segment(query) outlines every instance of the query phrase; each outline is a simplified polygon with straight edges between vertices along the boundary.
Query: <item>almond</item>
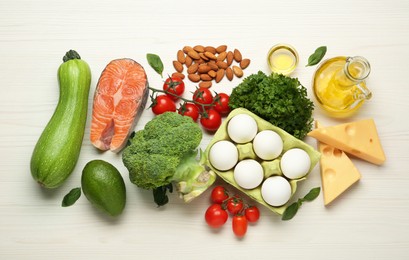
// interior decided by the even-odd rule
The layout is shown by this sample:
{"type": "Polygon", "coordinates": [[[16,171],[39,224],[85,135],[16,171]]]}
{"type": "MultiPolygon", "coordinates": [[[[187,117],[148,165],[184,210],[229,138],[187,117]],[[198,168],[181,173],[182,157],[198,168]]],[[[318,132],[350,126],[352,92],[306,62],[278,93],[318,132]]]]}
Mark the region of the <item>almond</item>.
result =
{"type": "Polygon", "coordinates": [[[212,82],[210,81],[202,81],[199,83],[199,87],[202,88],[210,88],[212,86],[212,82]]]}
{"type": "Polygon", "coordinates": [[[185,64],[187,67],[191,66],[193,61],[191,57],[190,56],[186,56],[185,60],[185,64]]]}
{"type": "Polygon", "coordinates": [[[211,70],[207,73],[210,77],[215,78],[216,77],[217,73],[215,70],[211,70]]]}
{"type": "Polygon", "coordinates": [[[217,71],[219,68],[216,63],[215,61],[210,61],[206,64],[211,68],[211,70],[217,71]]]}
{"type": "Polygon", "coordinates": [[[205,56],[212,60],[217,60],[217,57],[212,53],[208,51],[207,50],[204,54],[205,56]]]}
{"type": "Polygon", "coordinates": [[[228,67],[226,70],[226,76],[230,82],[231,81],[232,81],[234,75],[233,74],[233,69],[232,71],[231,67],[228,67]]]}
{"type": "Polygon", "coordinates": [[[208,46],[204,48],[205,52],[211,52],[212,54],[216,54],[217,53],[216,48],[215,48],[211,46],[208,46]]]}
{"type": "Polygon", "coordinates": [[[200,45],[197,45],[193,47],[194,50],[199,53],[203,53],[205,50],[204,46],[200,45]]]}
{"type": "Polygon", "coordinates": [[[193,74],[197,72],[199,66],[200,65],[195,63],[193,64],[190,66],[189,66],[187,70],[188,74],[193,74]]]}
{"type": "Polygon", "coordinates": [[[222,52],[217,56],[217,60],[220,61],[224,61],[226,59],[227,53],[228,52],[222,52]]]}
{"type": "Polygon", "coordinates": [[[207,73],[211,70],[210,66],[209,66],[206,64],[200,64],[197,71],[202,74],[203,73],[207,73]]]}
{"type": "Polygon", "coordinates": [[[216,74],[216,78],[215,79],[216,83],[220,82],[224,76],[225,70],[223,69],[219,69],[216,74]]]}
{"type": "Polygon", "coordinates": [[[240,63],[240,67],[241,69],[245,69],[249,66],[250,62],[250,59],[242,59],[242,61],[240,63]]]}
{"type": "Polygon", "coordinates": [[[234,58],[234,59],[236,62],[240,62],[242,60],[242,56],[241,52],[237,49],[234,49],[234,54],[233,52],[234,58]]]}
{"type": "Polygon", "coordinates": [[[222,69],[227,69],[228,65],[226,62],[221,61],[217,61],[216,63],[219,68],[222,69]]]}
{"type": "Polygon", "coordinates": [[[228,66],[230,66],[232,64],[234,57],[234,56],[233,52],[230,51],[228,52],[226,57],[228,66]]]}
{"type": "Polygon", "coordinates": [[[194,49],[190,46],[186,46],[182,49],[183,51],[183,52],[187,54],[188,52],[193,50],[194,49]]]}
{"type": "Polygon", "coordinates": [[[194,50],[192,50],[187,53],[189,57],[190,56],[193,60],[197,60],[201,58],[200,57],[198,53],[194,50]]]}
{"type": "Polygon", "coordinates": [[[204,81],[210,81],[213,79],[207,74],[200,74],[200,79],[204,81]]]}
{"type": "Polygon", "coordinates": [[[181,79],[184,79],[185,77],[185,75],[183,73],[175,72],[172,74],[172,77],[177,77],[181,79]]]}
{"type": "Polygon", "coordinates": [[[237,66],[233,66],[233,71],[234,75],[235,75],[240,78],[243,76],[243,72],[241,68],[237,66]]]}
{"type": "Polygon", "coordinates": [[[209,61],[209,58],[203,53],[199,53],[199,56],[205,61],[209,61]]]}
{"type": "Polygon", "coordinates": [[[184,64],[186,60],[186,58],[184,52],[181,50],[180,49],[177,53],[177,59],[180,63],[184,64]]]}
{"type": "Polygon", "coordinates": [[[193,82],[199,82],[200,80],[200,76],[197,74],[188,74],[189,81],[190,80],[193,82]]]}
{"type": "Polygon", "coordinates": [[[180,73],[183,71],[183,64],[178,61],[173,61],[173,65],[176,71],[180,73]]]}
{"type": "Polygon", "coordinates": [[[227,49],[227,45],[221,45],[216,48],[217,53],[221,53],[226,51],[227,49]]]}
{"type": "Polygon", "coordinates": [[[197,59],[199,60],[194,60],[195,63],[200,64],[202,64],[206,62],[201,58],[197,59]]]}

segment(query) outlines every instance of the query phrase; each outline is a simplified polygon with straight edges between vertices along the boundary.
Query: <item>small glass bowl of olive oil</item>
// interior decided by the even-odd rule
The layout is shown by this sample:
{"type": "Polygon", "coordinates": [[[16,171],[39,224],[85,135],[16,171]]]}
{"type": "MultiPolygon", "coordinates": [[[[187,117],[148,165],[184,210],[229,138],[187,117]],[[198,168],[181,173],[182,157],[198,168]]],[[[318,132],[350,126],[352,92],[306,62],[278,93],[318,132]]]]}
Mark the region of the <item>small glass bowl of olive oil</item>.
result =
{"type": "Polygon", "coordinates": [[[271,71],[285,75],[289,75],[294,71],[297,66],[299,61],[299,57],[297,52],[293,46],[286,44],[277,44],[270,49],[268,53],[267,60],[269,66],[271,71]]]}

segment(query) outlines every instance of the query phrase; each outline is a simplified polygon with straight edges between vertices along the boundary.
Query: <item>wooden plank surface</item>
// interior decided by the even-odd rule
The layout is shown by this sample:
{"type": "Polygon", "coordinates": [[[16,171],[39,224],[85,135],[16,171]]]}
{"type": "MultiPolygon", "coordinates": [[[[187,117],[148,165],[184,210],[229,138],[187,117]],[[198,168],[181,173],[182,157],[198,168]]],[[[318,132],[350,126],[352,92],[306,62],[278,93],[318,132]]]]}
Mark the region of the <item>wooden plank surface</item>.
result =
{"type": "MultiPolygon", "coordinates": [[[[378,1],[210,1],[202,2],[186,1],[98,1],[2,0],[0,4],[0,159],[0,259],[225,259],[229,258],[256,259],[407,259],[409,252],[409,152],[409,88],[407,83],[409,50],[409,2],[404,0],[378,1]],[[172,62],[176,55],[176,51],[186,45],[215,45],[226,44],[232,49],[237,48],[252,61],[244,76],[259,71],[269,72],[266,61],[266,55],[270,47],[279,42],[286,42],[296,47],[300,56],[300,64],[293,75],[299,78],[312,98],[311,81],[315,67],[304,67],[309,55],[320,45],[328,46],[327,57],[361,55],[371,62],[372,72],[367,82],[374,96],[355,117],[347,120],[337,120],[326,117],[317,107],[313,115],[325,125],[374,117],[387,158],[386,163],[381,167],[353,159],[362,174],[362,180],[329,207],[324,207],[322,195],[313,202],[304,204],[296,217],[288,222],[282,222],[279,217],[263,208],[260,222],[249,227],[247,235],[243,240],[236,239],[231,231],[230,220],[219,232],[214,232],[206,226],[203,215],[209,204],[209,191],[189,204],[185,204],[175,195],[171,196],[171,203],[163,208],[155,208],[150,192],[139,189],[128,181],[128,175],[119,154],[97,152],[89,140],[89,116],[80,158],[73,174],[61,188],[51,191],[42,191],[30,177],[29,162],[34,145],[53,112],[58,99],[57,69],[65,52],[73,48],[89,63],[92,73],[91,94],[95,89],[95,85],[102,70],[111,59],[126,57],[133,58],[146,68],[151,86],[160,88],[163,80],[148,66],[145,56],[147,52],[160,54],[165,65],[165,73],[173,73],[172,62]],[[81,170],[88,161],[99,158],[109,161],[120,170],[126,182],[128,201],[124,214],[116,220],[109,219],[93,209],[84,196],[71,208],[60,208],[62,197],[72,188],[80,185],[81,170]]],[[[298,196],[305,194],[310,188],[321,185],[318,166],[309,178],[299,187],[298,196]]],[[[241,81],[236,78],[232,83],[225,79],[213,90],[228,93],[241,81]]],[[[141,129],[153,116],[150,110],[145,110],[136,129],[141,129]]],[[[201,145],[205,148],[212,136],[206,135],[201,145]]],[[[309,144],[316,145],[314,139],[305,139],[309,144]]],[[[188,82],[188,89],[194,89],[195,85],[188,82]]]]}

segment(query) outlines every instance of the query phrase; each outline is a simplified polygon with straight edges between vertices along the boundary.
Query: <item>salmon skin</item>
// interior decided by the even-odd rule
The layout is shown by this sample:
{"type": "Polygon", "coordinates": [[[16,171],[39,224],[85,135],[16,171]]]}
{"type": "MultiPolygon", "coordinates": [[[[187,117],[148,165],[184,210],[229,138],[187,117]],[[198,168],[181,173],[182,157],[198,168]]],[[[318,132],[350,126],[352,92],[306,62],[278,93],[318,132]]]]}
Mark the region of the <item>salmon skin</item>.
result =
{"type": "Polygon", "coordinates": [[[132,59],[125,58],[111,61],[105,68],[102,73],[97,84],[94,96],[90,136],[91,143],[97,148],[104,151],[109,150],[117,153],[126,145],[128,137],[133,131],[135,126],[141,115],[147,101],[149,94],[147,77],[144,68],[132,59]]]}

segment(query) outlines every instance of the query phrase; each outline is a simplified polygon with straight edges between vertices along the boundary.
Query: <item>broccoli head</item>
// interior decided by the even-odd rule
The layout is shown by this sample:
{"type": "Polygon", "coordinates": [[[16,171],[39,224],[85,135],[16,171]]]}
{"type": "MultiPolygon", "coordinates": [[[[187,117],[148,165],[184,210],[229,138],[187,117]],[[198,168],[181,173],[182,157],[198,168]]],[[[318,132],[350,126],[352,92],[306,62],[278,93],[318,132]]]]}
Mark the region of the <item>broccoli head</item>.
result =
{"type": "MultiPolygon", "coordinates": [[[[144,129],[136,132],[134,136],[129,139],[129,144],[124,150],[122,155],[123,163],[128,170],[131,182],[141,188],[153,190],[156,195],[160,190],[165,192],[171,183],[175,183],[178,191],[185,200],[189,201],[207,189],[215,180],[215,174],[207,169],[203,163],[205,160],[196,161],[197,150],[202,138],[202,132],[199,126],[189,117],[185,117],[173,112],[168,112],[157,116],[145,125],[144,129]]],[[[166,203],[168,198],[165,196],[166,203]]]]}

